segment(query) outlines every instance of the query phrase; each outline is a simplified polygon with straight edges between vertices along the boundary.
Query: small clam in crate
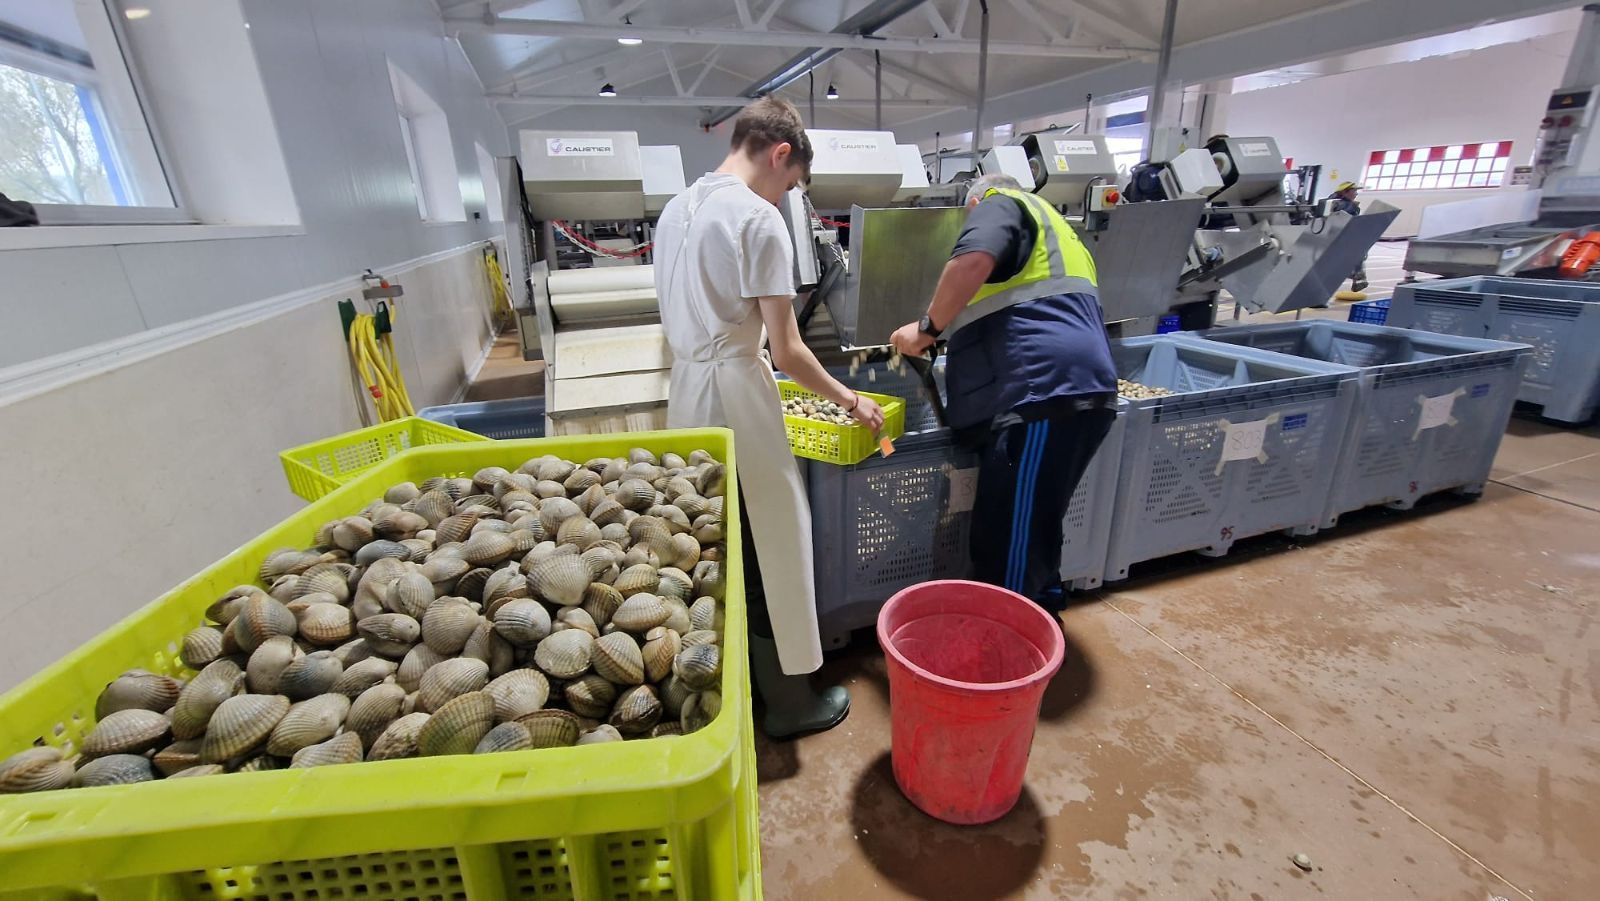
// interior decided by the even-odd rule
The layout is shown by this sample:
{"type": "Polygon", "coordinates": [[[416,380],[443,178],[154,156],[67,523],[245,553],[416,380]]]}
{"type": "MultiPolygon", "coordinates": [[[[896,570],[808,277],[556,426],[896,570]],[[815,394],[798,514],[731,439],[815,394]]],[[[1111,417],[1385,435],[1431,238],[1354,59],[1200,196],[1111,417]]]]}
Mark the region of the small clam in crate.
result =
{"type": "Polygon", "coordinates": [[[484,441],[483,436],[449,425],[414,416],[408,417],[345,433],[282,451],[279,456],[291,490],[306,501],[314,501],[333,491],[356,476],[410,448],[431,445],[484,441]]]}
{"type": "MultiPolygon", "coordinates": [[[[873,384],[906,395],[906,418],[915,427],[898,441],[893,456],[871,458],[850,466],[807,463],[805,469],[812,520],[819,625],[825,649],[843,647],[853,631],[874,625],[882,605],[899,590],[924,581],[968,577],[970,562],[968,539],[978,474],[978,456],[953,444],[949,430],[940,428],[916,376],[896,376],[875,363],[852,378],[839,371],[834,374],[851,387],[865,380],[866,369],[875,368],[873,384]]],[[[1073,494],[1064,519],[1061,579],[1074,589],[1090,589],[1101,584],[1122,445],[1125,405],[1073,494]]]]}
{"type": "MultiPolygon", "coordinates": [[[[827,463],[851,465],[861,462],[879,450],[878,436],[864,426],[854,423],[844,425],[785,415],[784,421],[792,452],[795,456],[827,463]]],[[[895,440],[905,433],[905,403],[901,398],[864,392],[857,392],[877,402],[884,411],[884,423],[879,435],[895,440]]],[[[786,379],[779,379],[777,383],[781,399],[808,398],[815,396],[799,385],[786,379]]]]}
{"type": "Polygon", "coordinates": [[[1358,386],[1356,369],[1179,335],[1134,337],[1112,342],[1112,354],[1121,378],[1174,392],[1162,397],[1130,399],[1104,580],[1124,580],[1133,564],[1189,550],[1220,557],[1238,539],[1278,531],[1312,534],[1320,525],[1358,386]]]}
{"type": "Polygon", "coordinates": [[[1589,421],[1600,406],[1600,284],[1576,281],[1480,276],[1397,284],[1388,323],[1394,326],[1529,345],[1532,349],[1516,399],[1540,406],[1543,417],[1572,425],[1589,421]]]}
{"type": "MultiPolygon", "coordinates": [[[[99,899],[286,899],[366,898],[375,901],[457,901],[461,899],[749,899],[761,897],[755,760],[739,541],[727,545],[723,709],[706,728],[686,736],[479,755],[403,759],[0,796],[0,897],[99,899]]],[[[0,758],[37,743],[72,746],[93,726],[96,696],[107,683],[130,668],[178,675],[177,640],[202,621],[205,608],[234,585],[253,583],[262,558],[273,548],[308,546],[321,523],[356,512],[394,483],[440,475],[468,475],[491,464],[511,468],[545,452],[579,460],[625,454],[630,446],[686,455],[702,447],[729,465],[725,523],[729,534],[739,534],[732,432],[706,429],[416,448],[356,477],[0,697],[0,758]]]]}
{"type": "Polygon", "coordinates": [[[1342,514],[1380,503],[1407,510],[1425,495],[1449,489],[1473,496],[1482,492],[1511,413],[1530,348],[1522,345],[1397,328],[1316,320],[1213,329],[1198,334],[1210,340],[1356,367],[1361,373],[1361,387],[1330,494],[1322,526],[1331,528],[1342,514]]]}

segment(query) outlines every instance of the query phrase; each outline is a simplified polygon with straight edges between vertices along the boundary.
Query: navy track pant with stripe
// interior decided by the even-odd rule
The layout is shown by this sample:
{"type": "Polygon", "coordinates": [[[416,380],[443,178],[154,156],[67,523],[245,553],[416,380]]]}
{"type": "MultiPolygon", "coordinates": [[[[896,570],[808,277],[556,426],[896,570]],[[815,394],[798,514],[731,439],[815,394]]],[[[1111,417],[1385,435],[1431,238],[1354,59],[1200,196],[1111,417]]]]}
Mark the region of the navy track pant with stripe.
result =
{"type": "MultiPolygon", "coordinates": [[[[979,447],[979,474],[970,535],[970,547],[975,579],[1009,589],[1041,603],[1052,605],[1061,593],[1060,566],[1063,535],[1062,522],[1074,490],[1114,421],[1114,411],[1091,410],[1020,423],[987,434],[979,447]]],[[[1093,527],[1110,528],[1108,522],[1093,527]]]]}

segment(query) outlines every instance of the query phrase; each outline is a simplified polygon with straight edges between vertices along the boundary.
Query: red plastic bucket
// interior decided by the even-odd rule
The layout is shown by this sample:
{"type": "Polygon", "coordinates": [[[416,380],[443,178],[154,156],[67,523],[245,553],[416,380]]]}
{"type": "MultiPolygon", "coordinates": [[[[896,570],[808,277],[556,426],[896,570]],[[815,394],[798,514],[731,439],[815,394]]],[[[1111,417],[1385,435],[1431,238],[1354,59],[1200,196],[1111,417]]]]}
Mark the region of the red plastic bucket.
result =
{"type": "Polygon", "coordinates": [[[983,583],[949,580],[918,584],[894,594],[879,614],[876,632],[887,659],[890,680],[893,772],[902,791],[917,807],[933,817],[956,824],[981,824],[1003,817],[1018,801],[1045,686],[1062,665],[1065,645],[1058,621],[1034,603],[1011,591],[983,583]]]}

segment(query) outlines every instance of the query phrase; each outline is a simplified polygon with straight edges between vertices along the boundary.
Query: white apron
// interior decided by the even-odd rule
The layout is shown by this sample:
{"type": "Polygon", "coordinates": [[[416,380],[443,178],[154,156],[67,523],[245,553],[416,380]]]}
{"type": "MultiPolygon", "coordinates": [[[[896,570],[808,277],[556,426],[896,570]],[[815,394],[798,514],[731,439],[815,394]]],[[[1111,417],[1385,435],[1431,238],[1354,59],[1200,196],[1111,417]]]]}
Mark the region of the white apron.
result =
{"type": "MultiPolygon", "coordinates": [[[[823,663],[816,611],[810,510],[804,487],[787,439],[772,368],[761,352],[763,324],[757,304],[751,301],[746,319],[730,324],[707,310],[690,307],[691,316],[662,317],[674,354],[669,397],[668,428],[729,427],[735,432],[738,484],[745,503],[741,513],[753,531],[768,608],[782,670],[790,675],[814,672],[823,663]]],[[[693,207],[683,236],[685,248],[695,236],[693,207]]],[[[670,274],[671,285],[681,285],[682,271],[670,274]]],[[[728,542],[740,540],[731,533],[728,542]]]]}

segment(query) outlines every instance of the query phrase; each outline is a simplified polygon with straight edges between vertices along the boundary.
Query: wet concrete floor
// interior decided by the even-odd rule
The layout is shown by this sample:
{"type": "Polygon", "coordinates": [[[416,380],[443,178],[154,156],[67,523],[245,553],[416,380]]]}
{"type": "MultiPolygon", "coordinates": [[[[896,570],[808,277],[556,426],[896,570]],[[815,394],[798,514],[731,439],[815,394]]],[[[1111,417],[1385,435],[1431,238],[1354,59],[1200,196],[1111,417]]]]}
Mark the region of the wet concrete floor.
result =
{"type": "Polygon", "coordinates": [[[908,804],[892,780],[885,666],[870,634],[830,659],[823,673],[850,686],[855,703],[849,719],[833,732],[759,747],[765,892],[770,899],[905,898],[1565,899],[1595,897],[1600,878],[1600,632],[1592,629],[1600,615],[1600,427],[1561,429],[1520,417],[1512,422],[1487,493],[1474,504],[1443,497],[1406,513],[1378,510],[1347,516],[1337,530],[1298,542],[1276,537],[1243,542],[1221,561],[1187,555],[1135,569],[1135,579],[1078,599],[1062,616],[1068,661],[1047,692],[1021,801],[1008,816],[986,827],[954,827],[932,820],[908,804]],[[1293,865],[1297,852],[1312,858],[1309,873],[1293,865]]]}

